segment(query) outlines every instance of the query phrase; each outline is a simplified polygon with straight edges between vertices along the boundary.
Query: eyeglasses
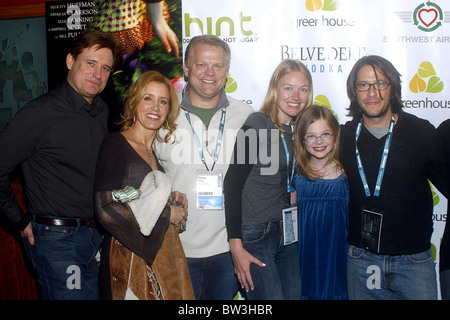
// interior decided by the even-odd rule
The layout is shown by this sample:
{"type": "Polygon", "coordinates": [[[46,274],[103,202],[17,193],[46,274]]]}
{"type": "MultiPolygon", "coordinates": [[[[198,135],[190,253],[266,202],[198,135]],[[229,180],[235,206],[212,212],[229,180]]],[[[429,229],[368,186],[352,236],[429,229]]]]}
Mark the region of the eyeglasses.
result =
{"type": "Polygon", "coordinates": [[[316,136],[312,134],[306,136],[304,140],[309,143],[311,144],[315,143],[318,138],[320,138],[324,141],[328,141],[333,135],[333,133],[331,132],[325,132],[318,136],[316,136]]]}
{"type": "Polygon", "coordinates": [[[370,90],[370,87],[373,86],[375,90],[386,90],[391,83],[386,81],[376,81],[378,82],[372,83],[362,82],[355,85],[356,90],[362,92],[370,90]]]}

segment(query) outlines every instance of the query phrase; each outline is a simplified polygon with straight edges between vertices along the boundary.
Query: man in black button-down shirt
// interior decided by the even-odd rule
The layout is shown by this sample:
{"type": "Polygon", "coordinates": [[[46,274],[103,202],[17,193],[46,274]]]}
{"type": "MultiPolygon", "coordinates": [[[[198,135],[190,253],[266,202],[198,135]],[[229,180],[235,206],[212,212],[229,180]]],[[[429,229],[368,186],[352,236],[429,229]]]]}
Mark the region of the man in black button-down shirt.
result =
{"type": "Polygon", "coordinates": [[[21,232],[28,256],[36,268],[44,299],[98,299],[97,280],[98,271],[95,259],[102,238],[94,227],[93,190],[93,181],[98,150],[107,132],[108,107],[98,95],[105,87],[110,74],[117,59],[117,45],[111,34],[98,31],[86,31],[75,39],[65,61],[68,69],[67,81],[57,88],[30,102],[20,110],[0,134],[0,208],[3,215],[21,232]],[[16,199],[10,185],[9,173],[20,164],[25,181],[28,215],[23,212],[16,199]]]}

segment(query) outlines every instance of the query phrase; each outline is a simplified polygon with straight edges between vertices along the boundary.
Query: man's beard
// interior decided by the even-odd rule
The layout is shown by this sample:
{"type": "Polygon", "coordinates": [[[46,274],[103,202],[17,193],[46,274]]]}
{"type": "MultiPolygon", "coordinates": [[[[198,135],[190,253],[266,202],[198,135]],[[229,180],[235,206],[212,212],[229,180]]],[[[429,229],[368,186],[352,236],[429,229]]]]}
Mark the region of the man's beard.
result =
{"type": "Polygon", "coordinates": [[[365,109],[360,106],[360,110],[362,114],[368,118],[372,118],[373,119],[377,118],[381,118],[386,115],[386,114],[390,109],[390,104],[387,104],[389,105],[383,107],[383,108],[380,112],[376,114],[372,114],[368,113],[365,109]]]}

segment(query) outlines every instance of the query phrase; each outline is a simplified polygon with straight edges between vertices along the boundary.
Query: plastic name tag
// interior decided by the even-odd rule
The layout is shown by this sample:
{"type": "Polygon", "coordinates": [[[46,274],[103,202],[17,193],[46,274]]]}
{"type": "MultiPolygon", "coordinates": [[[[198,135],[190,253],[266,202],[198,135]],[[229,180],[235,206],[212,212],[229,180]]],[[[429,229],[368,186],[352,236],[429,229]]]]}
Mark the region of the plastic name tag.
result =
{"type": "Polygon", "coordinates": [[[197,181],[196,186],[197,190],[196,205],[197,210],[223,210],[223,172],[219,171],[215,171],[197,170],[197,181]]]}
{"type": "Polygon", "coordinates": [[[383,213],[372,210],[362,209],[362,238],[365,249],[375,253],[379,253],[381,244],[381,236],[383,217],[383,213]]]}
{"type": "Polygon", "coordinates": [[[297,205],[282,209],[283,226],[284,246],[294,243],[298,241],[298,210],[297,205]]]}

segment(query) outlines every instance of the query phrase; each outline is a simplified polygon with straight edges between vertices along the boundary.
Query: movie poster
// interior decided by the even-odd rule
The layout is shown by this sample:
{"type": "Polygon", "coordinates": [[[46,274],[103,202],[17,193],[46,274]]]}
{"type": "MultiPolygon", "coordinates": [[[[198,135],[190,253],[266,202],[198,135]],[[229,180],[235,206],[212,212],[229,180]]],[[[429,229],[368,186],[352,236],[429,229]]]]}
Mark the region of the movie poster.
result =
{"type": "Polygon", "coordinates": [[[34,18],[12,19],[0,20],[0,27],[1,32],[0,45],[0,132],[21,107],[22,107],[29,101],[47,91],[47,68],[45,34],[42,33],[45,28],[45,19],[42,17],[34,18]]]}
{"type": "Polygon", "coordinates": [[[183,85],[181,30],[181,0],[168,0],[153,4],[148,4],[140,0],[119,1],[111,0],[95,0],[86,2],[51,1],[46,3],[47,41],[49,89],[64,81],[67,71],[65,60],[72,39],[81,32],[88,29],[97,29],[112,32],[121,45],[122,51],[122,57],[114,71],[107,86],[101,95],[108,104],[110,109],[110,129],[114,131],[118,128],[116,124],[120,117],[125,95],[130,84],[147,70],[157,70],[170,79],[179,90],[183,85]],[[179,40],[178,45],[179,56],[174,55],[176,51],[173,47],[169,53],[164,50],[151,22],[156,16],[162,17],[179,40]]]}

